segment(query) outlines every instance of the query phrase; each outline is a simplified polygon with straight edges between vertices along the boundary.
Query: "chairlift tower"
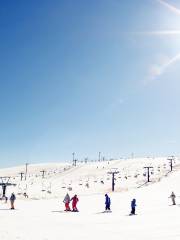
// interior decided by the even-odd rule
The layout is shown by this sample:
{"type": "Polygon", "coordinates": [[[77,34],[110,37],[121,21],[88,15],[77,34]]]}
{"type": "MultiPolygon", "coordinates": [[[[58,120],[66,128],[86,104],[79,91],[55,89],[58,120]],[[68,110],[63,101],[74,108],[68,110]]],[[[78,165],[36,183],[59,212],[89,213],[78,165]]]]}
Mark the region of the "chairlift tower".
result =
{"type": "Polygon", "coordinates": [[[16,186],[16,184],[13,184],[9,182],[11,177],[0,177],[1,181],[0,186],[2,186],[3,196],[1,197],[5,198],[6,196],[6,190],[7,186],[16,186]]]}
{"type": "Polygon", "coordinates": [[[21,172],[19,173],[20,175],[21,180],[20,178],[21,182],[23,179],[24,172],[21,172]]]}
{"type": "Polygon", "coordinates": [[[44,170],[39,171],[42,173],[42,178],[44,179],[46,171],[44,170]]]}
{"type": "Polygon", "coordinates": [[[175,158],[174,156],[169,156],[167,160],[169,161],[170,165],[170,170],[172,173],[173,167],[173,162],[175,158]]]}
{"type": "Polygon", "coordinates": [[[101,160],[101,152],[99,152],[98,159],[99,163],[101,160]]]}
{"type": "Polygon", "coordinates": [[[120,172],[116,170],[118,169],[113,169],[109,172],[107,173],[112,175],[112,190],[114,193],[115,187],[115,175],[119,173],[120,172]]]}
{"type": "Polygon", "coordinates": [[[74,152],[72,153],[73,159],[73,166],[76,166],[76,162],[79,160],[75,159],[75,153],[74,152]]]}
{"type": "Polygon", "coordinates": [[[26,163],[25,166],[25,181],[27,178],[28,166],[30,164],[26,163]]]}
{"type": "Polygon", "coordinates": [[[143,168],[147,170],[147,182],[150,182],[150,169],[153,169],[153,167],[149,166],[147,167],[145,167],[143,168]]]}
{"type": "Polygon", "coordinates": [[[73,166],[75,166],[76,168],[77,162],[79,160],[75,159],[73,161],[73,166]]]}

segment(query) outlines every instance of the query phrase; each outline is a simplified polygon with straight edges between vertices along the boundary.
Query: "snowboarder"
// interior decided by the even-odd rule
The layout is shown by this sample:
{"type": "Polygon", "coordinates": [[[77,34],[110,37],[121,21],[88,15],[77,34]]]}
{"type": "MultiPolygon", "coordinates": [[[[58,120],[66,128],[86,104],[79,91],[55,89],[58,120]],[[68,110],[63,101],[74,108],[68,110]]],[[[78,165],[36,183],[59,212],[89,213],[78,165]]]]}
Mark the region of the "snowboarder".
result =
{"type": "Polygon", "coordinates": [[[71,199],[72,203],[72,211],[77,212],[78,212],[77,205],[77,203],[79,200],[77,196],[78,195],[73,195],[75,196],[71,199]]]}
{"type": "Polygon", "coordinates": [[[135,215],[136,201],[136,199],[133,199],[131,202],[131,211],[130,215],[135,215]]]}
{"type": "Polygon", "coordinates": [[[65,205],[65,211],[71,211],[69,204],[70,202],[70,197],[68,193],[67,193],[63,201],[65,205]]]}
{"type": "Polygon", "coordinates": [[[175,200],[176,196],[174,193],[173,191],[169,197],[170,199],[171,197],[172,203],[173,205],[177,205],[176,204],[175,200]]]}
{"type": "Polygon", "coordinates": [[[111,201],[109,196],[107,195],[109,194],[105,194],[105,208],[106,212],[108,209],[110,212],[111,208],[110,210],[111,201]]]}
{"type": "Polygon", "coordinates": [[[14,204],[14,203],[16,199],[16,197],[14,193],[12,193],[10,197],[10,199],[11,209],[15,209],[14,204]]]}

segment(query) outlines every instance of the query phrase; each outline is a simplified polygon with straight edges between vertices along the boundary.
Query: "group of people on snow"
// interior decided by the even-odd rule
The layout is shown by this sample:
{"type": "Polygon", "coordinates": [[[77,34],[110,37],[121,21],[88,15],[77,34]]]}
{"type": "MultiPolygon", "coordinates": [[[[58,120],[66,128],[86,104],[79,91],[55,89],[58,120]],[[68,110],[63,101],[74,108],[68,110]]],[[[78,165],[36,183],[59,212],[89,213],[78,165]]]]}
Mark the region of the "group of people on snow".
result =
{"type": "MultiPolygon", "coordinates": [[[[69,205],[72,200],[72,211],[78,212],[76,211],[78,211],[77,207],[77,203],[79,200],[77,196],[78,195],[74,195],[74,197],[70,198],[69,194],[67,193],[63,201],[65,205],[65,211],[71,211],[71,209],[69,205]]],[[[111,211],[111,200],[107,193],[105,195],[105,211],[111,211]]],[[[129,215],[135,215],[136,213],[136,199],[134,199],[136,198],[132,199],[131,204],[131,211],[129,215]]],[[[172,201],[172,205],[176,205],[176,204],[175,200],[176,196],[174,193],[173,191],[169,197],[172,201]]]]}
{"type": "MultiPolygon", "coordinates": [[[[63,202],[65,205],[65,210],[63,211],[69,211],[78,212],[77,205],[77,204],[79,200],[77,196],[78,195],[74,195],[71,199],[70,197],[68,193],[67,193],[64,198],[63,202]],[[72,202],[72,211],[70,207],[70,205],[69,207],[71,200],[72,202]]],[[[105,211],[111,211],[111,200],[109,196],[107,195],[109,194],[105,194],[105,211]]],[[[133,199],[131,203],[131,211],[130,215],[135,215],[136,201],[136,199],[133,199]]]]}
{"type": "Polygon", "coordinates": [[[65,211],[71,211],[71,209],[69,205],[72,200],[72,211],[74,212],[78,212],[77,205],[77,204],[79,200],[76,194],[71,198],[70,197],[68,193],[67,193],[63,201],[65,205],[65,211]]]}
{"type": "MultiPolygon", "coordinates": [[[[78,212],[77,205],[77,204],[79,200],[76,194],[71,198],[70,197],[68,192],[64,198],[63,202],[65,205],[65,210],[63,211],[69,211],[78,212]],[[72,211],[70,207],[70,206],[70,202],[72,202],[72,211]]],[[[111,200],[107,193],[106,195],[105,193],[105,211],[111,211],[111,200]]],[[[14,202],[15,204],[16,197],[14,193],[12,193],[9,199],[10,201],[10,209],[15,209],[14,202]]],[[[136,199],[133,199],[131,202],[131,210],[130,215],[135,215],[136,209],[136,199]]],[[[175,202],[176,196],[174,192],[173,191],[169,197],[172,201],[172,205],[176,205],[176,200],[175,202]]],[[[7,197],[6,197],[5,198],[6,203],[8,199],[7,197]]]]}
{"type": "MultiPolygon", "coordinates": [[[[111,207],[111,200],[109,196],[107,195],[109,194],[105,194],[105,211],[110,211],[111,210],[110,205],[111,207]]],[[[133,199],[131,202],[131,210],[130,215],[135,215],[136,205],[136,199],[133,199]]]]}

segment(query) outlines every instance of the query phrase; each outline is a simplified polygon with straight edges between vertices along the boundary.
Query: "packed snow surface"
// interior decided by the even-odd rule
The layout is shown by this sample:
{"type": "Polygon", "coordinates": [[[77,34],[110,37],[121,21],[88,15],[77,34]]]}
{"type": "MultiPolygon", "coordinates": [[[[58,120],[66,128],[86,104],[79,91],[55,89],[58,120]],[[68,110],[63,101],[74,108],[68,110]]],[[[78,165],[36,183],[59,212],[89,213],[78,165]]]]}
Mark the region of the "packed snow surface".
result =
{"type": "MultiPolygon", "coordinates": [[[[5,177],[11,176],[9,183],[16,184],[16,186],[7,186],[7,196],[9,197],[11,192],[15,192],[17,199],[15,203],[16,210],[10,210],[10,205],[3,200],[0,201],[0,213],[1,217],[0,226],[0,240],[12,240],[16,239],[21,240],[50,240],[63,239],[67,240],[78,239],[100,239],[145,240],[162,240],[173,240],[180,239],[180,190],[179,186],[180,180],[180,162],[177,157],[173,162],[173,172],[170,172],[169,161],[165,158],[144,158],[142,159],[132,159],[87,163],[83,163],[79,164],[75,167],[70,164],[48,164],[28,165],[28,169],[26,180],[20,178],[20,172],[25,172],[25,166],[18,167],[0,170],[0,176],[5,177]],[[78,206],[79,212],[64,212],[64,205],[63,201],[64,195],[68,192],[71,197],[76,193],[79,198],[78,206]],[[112,212],[108,213],[104,212],[104,193],[108,193],[111,198],[111,208],[112,212]],[[130,210],[130,203],[134,197],[137,201],[137,215],[133,216],[129,216],[130,210]],[[111,191],[111,171],[117,171],[115,183],[115,192],[111,191]],[[176,195],[176,200],[177,204],[174,207],[169,196],[173,190],[176,195]],[[145,167],[149,166],[153,167],[150,171],[150,183],[147,183],[147,175],[145,167]],[[22,196],[26,192],[29,198],[22,196]]],[[[9,178],[4,178],[4,182],[9,178]]]]}

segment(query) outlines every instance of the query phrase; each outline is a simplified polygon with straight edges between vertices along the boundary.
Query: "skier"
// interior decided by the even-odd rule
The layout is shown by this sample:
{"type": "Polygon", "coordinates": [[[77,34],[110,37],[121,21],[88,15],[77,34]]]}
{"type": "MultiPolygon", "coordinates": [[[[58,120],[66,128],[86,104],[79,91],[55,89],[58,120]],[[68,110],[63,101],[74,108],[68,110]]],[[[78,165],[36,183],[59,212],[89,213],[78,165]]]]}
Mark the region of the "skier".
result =
{"type": "Polygon", "coordinates": [[[109,194],[105,194],[105,208],[106,212],[108,209],[110,212],[111,208],[110,210],[111,201],[109,196],[107,195],[109,194]]]}
{"type": "Polygon", "coordinates": [[[68,193],[67,193],[63,201],[65,205],[65,210],[63,211],[71,211],[69,204],[70,202],[70,197],[68,193]]]}
{"type": "Polygon", "coordinates": [[[130,215],[135,215],[136,201],[136,199],[133,199],[131,202],[131,211],[130,215]]]}
{"type": "Polygon", "coordinates": [[[175,200],[176,196],[174,193],[173,191],[169,197],[170,199],[171,197],[172,203],[173,205],[177,205],[176,204],[175,200]]]}
{"type": "Polygon", "coordinates": [[[12,193],[10,197],[11,210],[12,209],[16,209],[14,207],[14,203],[16,199],[16,197],[14,193],[12,193]]]}
{"type": "Polygon", "coordinates": [[[78,195],[73,195],[75,196],[71,199],[72,203],[72,211],[77,212],[78,212],[77,205],[77,203],[79,200],[77,196],[78,195]]]}

